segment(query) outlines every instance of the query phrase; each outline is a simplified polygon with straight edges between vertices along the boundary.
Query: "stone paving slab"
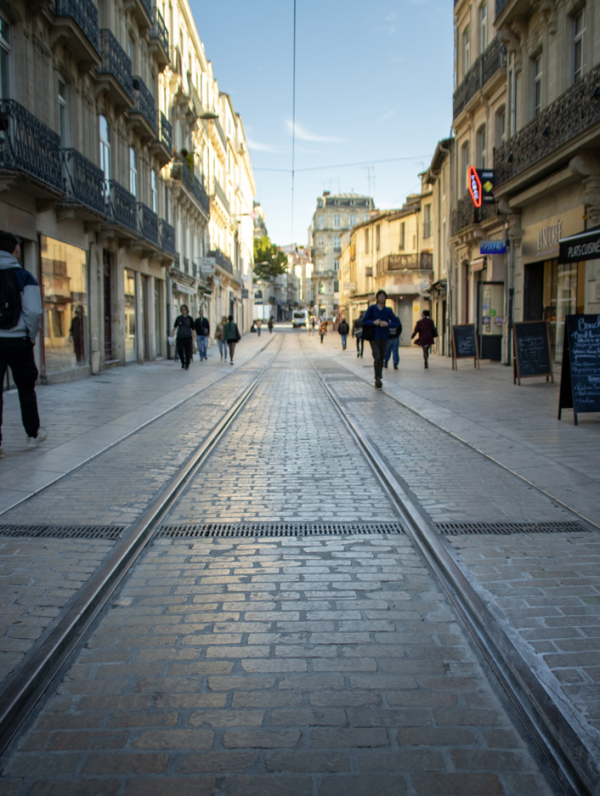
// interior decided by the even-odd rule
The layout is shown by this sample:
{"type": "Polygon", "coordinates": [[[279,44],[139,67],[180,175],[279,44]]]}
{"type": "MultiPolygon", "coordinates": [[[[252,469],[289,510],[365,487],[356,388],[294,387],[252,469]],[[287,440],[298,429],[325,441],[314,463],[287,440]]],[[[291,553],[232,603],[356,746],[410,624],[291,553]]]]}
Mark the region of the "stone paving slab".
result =
{"type": "Polygon", "coordinates": [[[551,792],[528,745],[515,730],[505,706],[489,683],[462,627],[408,539],[373,536],[360,538],[256,540],[157,540],[136,567],[120,595],[17,750],[4,764],[0,787],[19,796],[42,794],[254,794],[325,796],[353,794],[492,794],[549,796],[551,792]],[[347,588],[342,598],[336,587],[341,575],[347,588]],[[286,575],[292,572],[297,589],[290,591],[286,575]],[[315,596],[313,575],[318,573],[320,594],[315,596]]]}
{"type": "MultiPolygon", "coordinates": [[[[497,363],[482,361],[478,371],[459,361],[459,371],[451,371],[451,359],[431,354],[429,370],[424,370],[421,351],[415,347],[400,347],[400,370],[384,370],[384,391],[432,423],[451,433],[551,495],[596,524],[600,524],[600,416],[594,413],[580,415],[578,427],[574,426],[570,411],[564,411],[562,421],[557,421],[560,369],[556,368],[554,384],[546,382],[544,377],[523,380],[520,386],[513,385],[512,369],[497,363]]],[[[315,337],[304,334],[301,341],[307,349],[343,367],[372,385],[373,381],[372,355],[367,342],[362,359],[357,359],[354,344],[342,351],[338,335],[329,334],[322,346],[315,337]]]]}

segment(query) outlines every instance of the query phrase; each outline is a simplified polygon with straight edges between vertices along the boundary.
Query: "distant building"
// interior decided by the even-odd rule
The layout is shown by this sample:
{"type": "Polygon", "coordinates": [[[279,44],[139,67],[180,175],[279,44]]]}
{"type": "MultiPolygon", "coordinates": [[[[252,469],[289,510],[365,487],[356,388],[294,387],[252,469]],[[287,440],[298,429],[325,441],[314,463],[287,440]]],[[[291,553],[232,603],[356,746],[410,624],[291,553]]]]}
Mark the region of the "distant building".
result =
{"type": "Polygon", "coordinates": [[[253,205],[254,221],[254,238],[258,238],[268,236],[265,218],[265,212],[261,204],[254,199],[253,205]]]}
{"type": "Polygon", "coordinates": [[[310,308],[314,306],[314,295],[312,278],[313,272],[313,266],[310,249],[298,245],[294,243],[281,248],[288,256],[289,272],[294,275],[299,281],[299,288],[298,303],[301,308],[310,308]]]}

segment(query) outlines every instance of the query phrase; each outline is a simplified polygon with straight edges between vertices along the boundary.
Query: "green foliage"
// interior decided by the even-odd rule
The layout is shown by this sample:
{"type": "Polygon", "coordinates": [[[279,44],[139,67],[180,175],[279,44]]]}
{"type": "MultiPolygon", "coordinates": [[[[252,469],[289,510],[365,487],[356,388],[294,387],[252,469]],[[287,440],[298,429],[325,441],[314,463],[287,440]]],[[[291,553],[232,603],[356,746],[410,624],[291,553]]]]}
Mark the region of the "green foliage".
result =
{"type": "Polygon", "coordinates": [[[268,236],[264,236],[254,239],[254,273],[258,279],[267,279],[271,277],[276,277],[287,272],[288,268],[287,257],[285,253],[279,251],[276,245],[272,244],[268,236]]]}

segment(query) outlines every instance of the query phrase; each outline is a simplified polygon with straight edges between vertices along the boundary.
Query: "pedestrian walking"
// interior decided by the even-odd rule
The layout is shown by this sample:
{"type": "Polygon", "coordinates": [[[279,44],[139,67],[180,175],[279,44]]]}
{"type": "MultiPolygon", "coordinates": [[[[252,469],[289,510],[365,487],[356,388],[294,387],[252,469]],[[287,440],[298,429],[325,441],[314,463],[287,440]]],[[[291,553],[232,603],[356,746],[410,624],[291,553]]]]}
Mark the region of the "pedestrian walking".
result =
{"type": "Polygon", "coordinates": [[[400,325],[400,321],[390,308],[385,306],[387,294],[384,290],[379,290],[376,295],[376,304],[369,306],[362,319],[363,329],[363,335],[370,343],[374,360],[375,386],[378,390],[382,388],[382,375],[383,363],[389,337],[389,329],[400,325]]]}
{"type": "Polygon", "coordinates": [[[181,305],[181,314],[175,319],[172,336],[176,336],[176,346],[178,355],[182,369],[188,370],[191,359],[192,349],[192,345],[195,334],[195,327],[193,318],[189,314],[189,310],[187,305],[181,305]]]}
{"type": "Polygon", "coordinates": [[[321,338],[321,345],[322,343],[323,345],[324,337],[327,333],[327,321],[323,318],[320,323],[319,330],[320,340],[321,338]]]}
{"type": "Polygon", "coordinates": [[[341,336],[342,346],[343,350],[346,350],[347,342],[347,337],[350,331],[350,327],[344,318],[338,326],[338,332],[341,336]]]}
{"type": "Polygon", "coordinates": [[[399,342],[402,331],[402,325],[399,320],[399,327],[389,327],[389,337],[387,343],[384,359],[384,367],[388,369],[388,364],[391,357],[393,357],[393,366],[395,370],[398,370],[399,362],[399,342]]]}
{"type": "Polygon", "coordinates": [[[414,344],[421,346],[423,351],[424,367],[426,370],[428,367],[428,360],[430,348],[438,335],[436,327],[430,317],[430,313],[427,309],[422,311],[422,319],[417,322],[413,333],[411,339],[418,335],[417,339],[414,344]]]}
{"type": "Polygon", "coordinates": [[[34,346],[39,329],[42,307],[40,287],[34,277],[20,265],[20,240],[10,233],[0,233],[0,458],[4,457],[1,433],[3,402],[3,387],[6,371],[10,367],[18,391],[22,420],[27,435],[26,448],[33,449],[47,438],[47,431],[40,426],[35,387],[38,374],[34,356],[34,346]]]}
{"type": "Polygon", "coordinates": [[[229,315],[227,321],[223,326],[223,338],[228,345],[230,358],[230,364],[233,365],[235,346],[241,340],[241,336],[237,324],[234,322],[233,315],[229,315]]]}
{"type": "Polygon", "coordinates": [[[274,320],[273,317],[270,317],[267,326],[268,324],[269,333],[272,333],[274,324],[274,320]]]}
{"type": "Polygon", "coordinates": [[[228,347],[226,342],[223,338],[223,332],[224,326],[227,322],[227,316],[223,315],[221,318],[221,322],[216,326],[215,334],[215,338],[218,344],[220,356],[221,361],[227,362],[228,347]]]}
{"type": "Polygon", "coordinates": [[[204,313],[201,308],[199,311],[199,316],[195,322],[195,328],[198,346],[199,357],[200,361],[207,360],[208,339],[210,334],[210,324],[207,318],[204,317],[204,313]]]}
{"type": "Polygon", "coordinates": [[[255,327],[259,338],[261,335],[262,320],[260,318],[255,320],[255,327]]]}
{"type": "Polygon", "coordinates": [[[364,338],[362,333],[363,331],[362,320],[365,314],[363,310],[360,314],[358,318],[354,320],[352,330],[352,334],[356,341],[357,353],[357,357],[363,357],[364,349],[364,338]]]}
{"type": "Polygon", "coordinates": [[[309,333],[314,334],[315,334],[316,320],[315,316],[311,316],[310,321],[309,329],[309,333]]]}

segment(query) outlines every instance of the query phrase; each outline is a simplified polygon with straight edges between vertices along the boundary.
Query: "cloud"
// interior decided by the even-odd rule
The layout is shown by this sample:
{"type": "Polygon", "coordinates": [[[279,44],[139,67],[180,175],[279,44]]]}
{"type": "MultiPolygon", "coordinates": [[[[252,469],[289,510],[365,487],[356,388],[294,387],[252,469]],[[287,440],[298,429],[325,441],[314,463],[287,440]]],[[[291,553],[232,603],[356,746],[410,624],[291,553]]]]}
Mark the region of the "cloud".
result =
{"type": "Polygon", "coordinates": [[[396,115],[396,111],[394,110],[388,110],[388,111],[384,113],[379,117],[377,119],[378,123],[379,122],[389,119],[396,115]]]}
{"type": "Polygon", "coordinates": [[[280,153],[280,150],[267,144],[263,144],[252,140],[248,138],[246,140],[249,148],[256,151],[261,151],[273,153],[280,153]]]}
{"type": "MultiPolygon", "coordinates": [[[[345,139],[335,137],[321,136],[309,132],[303,128],[296,122],[295,127],[295,135],[296,139],[305,141],[338,143],[345,142],[345,139]]],[[[286,120],[286,125],[291,134],[293,132],[294,126],[291,120],[286,120]]]]}

